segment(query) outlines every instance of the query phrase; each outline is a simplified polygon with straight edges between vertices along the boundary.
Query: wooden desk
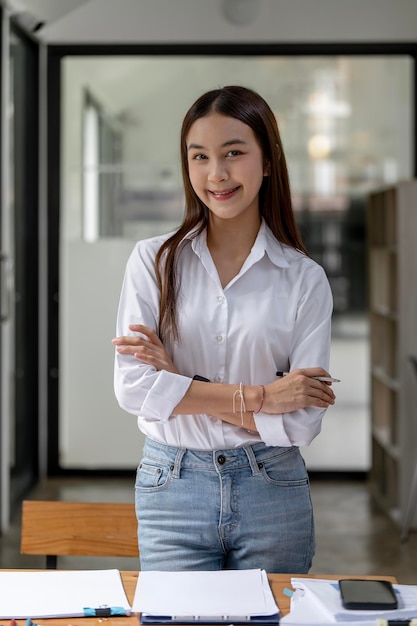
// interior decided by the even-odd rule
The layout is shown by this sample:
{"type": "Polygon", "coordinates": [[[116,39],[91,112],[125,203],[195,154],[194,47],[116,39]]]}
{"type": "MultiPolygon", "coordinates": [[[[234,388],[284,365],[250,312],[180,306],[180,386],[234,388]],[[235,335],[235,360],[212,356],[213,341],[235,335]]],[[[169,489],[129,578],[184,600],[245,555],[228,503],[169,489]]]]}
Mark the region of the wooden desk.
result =
{"type": "MultiPolygon", "coordinates": [[[[133,626],[138,624],[138,615],[133,615],[128,617],[94,618],[36,619],[36,624],[43,626],[133,626]]],[[[291,578],[296,577],[300,577],[303,575],[279,574],[269,574],[268,577],[272,591],[281,613],[281,616],[287,614],[290,608],[290,598],[283,593],[285,587],[291,588],[291,578]]],[[[121,576],[129,603],[132,604],[138,578],[138,572],[132,571],[122,571],[121,576]]],[[[309,578],[324,578],[337,580],[341,578],[355,578],[355,576],[327,575],[308,575],[309,578]]],[[[395,577],[383,576],[356,576],[362,578],[374,579],[381,578],[396,583],[397,581],[395,577]]],[[[0,620],[1,625],[8,626],[8,620],[0,620]]],[[[26,624],[24,620],[18,620],[19,626],[26,624]]]]}

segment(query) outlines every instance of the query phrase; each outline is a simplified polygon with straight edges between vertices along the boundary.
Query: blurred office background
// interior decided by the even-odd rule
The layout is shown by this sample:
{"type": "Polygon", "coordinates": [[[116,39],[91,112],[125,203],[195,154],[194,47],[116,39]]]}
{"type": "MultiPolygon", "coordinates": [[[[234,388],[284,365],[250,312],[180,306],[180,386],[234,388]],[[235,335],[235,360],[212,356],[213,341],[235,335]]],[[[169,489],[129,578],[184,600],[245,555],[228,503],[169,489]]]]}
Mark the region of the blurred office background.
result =
{"type": "Polygon", "coordinates": [[[371,465],[369,401],[369,345],[366,205],[370,191],[415,176],[417,5],[413,0],[199,0],[11,0],[0,2],[2,16],[1,203],[1,437],[0,496],[1,528],[6,531],[23,498],[49,478],[132,477],[143,445],[134,417],[120,410],[113,395],[113,346],[116,312],[125,263],[136,240],[174,229],[183,215],[178,143],[180,123],[187,108],[201,92],[227,84],[242,84],[256,89],[268,100],[278,120],[288,161],[294,206],[308,250],[328,273],[335,301],[331,372],[343,381],[336,387],[337,405],[328,411],[321,435],[303,452],[312,475],[365,477],[371,465]]]}

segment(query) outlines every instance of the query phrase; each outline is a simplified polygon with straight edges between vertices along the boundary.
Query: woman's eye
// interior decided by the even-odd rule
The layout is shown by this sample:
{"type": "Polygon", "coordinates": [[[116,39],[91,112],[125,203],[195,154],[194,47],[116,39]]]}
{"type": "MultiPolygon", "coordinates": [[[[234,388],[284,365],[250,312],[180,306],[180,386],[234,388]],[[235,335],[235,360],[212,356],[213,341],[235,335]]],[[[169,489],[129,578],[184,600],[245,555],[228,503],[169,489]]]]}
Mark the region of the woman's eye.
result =
{"type": "Polygon", "coordinates": [[[231,150],[228,152],[228,156],[232,156],[232,157],[240,155],[242,153],[238,150],[231,150]]]}
{"type": "Polygon", "coordinates": [[[205,160],[207,158],[206,155],[202,154],[197,154],[193,156],[193,159],[196,160],[205,160]]]}

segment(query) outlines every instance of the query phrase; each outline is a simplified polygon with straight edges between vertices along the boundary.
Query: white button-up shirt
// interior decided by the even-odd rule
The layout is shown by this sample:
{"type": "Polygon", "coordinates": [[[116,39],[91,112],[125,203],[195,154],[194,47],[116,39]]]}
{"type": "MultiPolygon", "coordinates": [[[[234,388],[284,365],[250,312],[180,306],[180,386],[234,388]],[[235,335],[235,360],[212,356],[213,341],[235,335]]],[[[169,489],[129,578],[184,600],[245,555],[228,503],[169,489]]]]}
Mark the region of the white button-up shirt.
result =
{"type": "MultiPolygon", "coordinates": [[[[188,415],[173,415],[174,409],[186,393],[196,373],[214,382],[249,385],[267,384],[275,380],[276,372],[308,367],[322,367],[328,371],[333,302],[329,284],[322,267],[305,255],[277,241],[264,221],[251,251],[239,273],[223,288],[206,243],[206,232],[187,242],[180,255],[178,266],[180,282],[177,302],[180,341],[167,348],[180,374],[157,370],[131,356],[115,353],[115,393],[121,408],[138,416],[139,429],[152,439],[169,445],[204,450],[227,449],[261,441],[270,446],[307,446],[320,431],[324,410],[312,407],[281,414],[257,413],[255,419],[259,435],[204,414],[188,415]]],[[[117,336],[132,334],[127,326],[138,323],[157,329],[159,317],[159,292],[155,277],[154,262],[156,254],[167,234],[138,242],[128,260],[120,299],[117,323],[117,336]]]]}

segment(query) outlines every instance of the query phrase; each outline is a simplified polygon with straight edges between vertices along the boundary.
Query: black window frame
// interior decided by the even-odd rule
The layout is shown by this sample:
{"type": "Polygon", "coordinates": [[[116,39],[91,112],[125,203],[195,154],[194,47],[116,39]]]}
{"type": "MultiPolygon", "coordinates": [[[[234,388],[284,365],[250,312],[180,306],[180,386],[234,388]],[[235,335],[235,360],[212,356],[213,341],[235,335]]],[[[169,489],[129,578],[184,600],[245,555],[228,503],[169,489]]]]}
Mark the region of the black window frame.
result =
{"type": "Polygon", "coordinates": [[[48,313],[48,390],[47,394],[48,410],[48,472],[50,476],[74,474],[122,475],[130,472],[126,470],[79,470],[63,469],[59,462],[59,240],[60,216],[61,88],[61,61],[69,56],[258,56],[409,56],[414,61],[413,82],[413,140],[412,167],[413,177],[417,175],[417,42],[390,42],[372,43],[299,43],[283,44],[279,43],[239,44],[181,44],[111,45],[107,44],[89,45],[48,45],[47,97],[48,117],[47,158],[48,178],[48,313]]]}

